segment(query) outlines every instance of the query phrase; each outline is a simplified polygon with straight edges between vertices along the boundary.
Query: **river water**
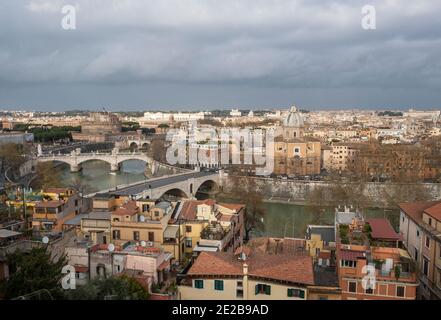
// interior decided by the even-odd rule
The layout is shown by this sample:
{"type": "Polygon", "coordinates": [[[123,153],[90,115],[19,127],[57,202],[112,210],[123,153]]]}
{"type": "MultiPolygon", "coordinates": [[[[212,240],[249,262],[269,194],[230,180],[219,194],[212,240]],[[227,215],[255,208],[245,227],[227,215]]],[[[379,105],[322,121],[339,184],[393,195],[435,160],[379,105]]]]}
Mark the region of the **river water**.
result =
{"type": "MultiPolygon", "coordinates": [[[[334,218],[334,208],[328,208],[324,213],[318,214],[313,214],[307,211],[303,205],[299,205],[287,203],[264,202],[265,212],[264,220],[265,230],[256,234],[263,236],[284,237],[304,237],[306,228],[308,224],[322,224],[329,225],[333,224],[334,218]]],[[[137,160],[131,160],[122,163],[120,171],[111,174],[109,165],[100,161],[91,161],[83,163],[81,172],[75,173],[71,173],[67,165],[61,166],[63,180],[67,186],[73,181],[78,180],[83,184],[84,193],[89,193],[101,190],[113,188],[119,185],[142,181],[146,179],[144,174],[145,168],[145,163],[137,160]]],[[[376,208],[370,208],[363,211],[365,217],[385,217],[389,219],[394,227],[397,228],[399,221],[399,210],[387,210],[376,208]]]]}

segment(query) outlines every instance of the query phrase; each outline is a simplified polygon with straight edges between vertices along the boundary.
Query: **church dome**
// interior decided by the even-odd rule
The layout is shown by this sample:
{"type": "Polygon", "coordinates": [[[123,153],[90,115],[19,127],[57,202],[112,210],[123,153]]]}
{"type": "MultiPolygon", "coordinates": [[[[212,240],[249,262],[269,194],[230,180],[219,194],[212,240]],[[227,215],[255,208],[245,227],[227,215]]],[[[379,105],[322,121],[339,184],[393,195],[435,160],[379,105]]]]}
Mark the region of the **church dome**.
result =
{"type": "Polygon", "coordinates": [[[283,123],[285,127],[303,127],[304,123],[303,118],[301,114],[295,106],[292,106],[288,115],[284,120],[284,123],[283,123]]]}

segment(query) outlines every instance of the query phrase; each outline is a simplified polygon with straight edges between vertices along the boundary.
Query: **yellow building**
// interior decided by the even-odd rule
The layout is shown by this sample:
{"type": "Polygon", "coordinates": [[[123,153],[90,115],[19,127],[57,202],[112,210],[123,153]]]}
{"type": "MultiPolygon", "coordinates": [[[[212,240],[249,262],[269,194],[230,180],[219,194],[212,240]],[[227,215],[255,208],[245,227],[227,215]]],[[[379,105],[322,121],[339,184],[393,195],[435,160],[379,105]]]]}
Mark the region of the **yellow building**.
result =
{"type": "Polygon", "coordinates": [[[199,300],[234,300],[238,299],[249,300],[304,300],[308,298],[308,285],[314,285],[313,265],[311,257],[304,255],[278,254],[264,254],[253,252],[247,247],[242,247],[234,253],[218,252],[201,252],[185,276],[178,284],[178,299],[186,300],[190,299],[199,300]]]}
{"type": "Polygon", "coordinates": [[[238,204],[234,204],[216,203],[216,200],[209,199],[207,200],[190,200],[184,202],[178,218],[179,224],[183,226],[184,244],[184,251],[187,256],[191,255],[195,252],[206,251],[232,251],[242,245],[243,238],[244,212],[244,205],[238,204]]]}
{"type": "Polygon", "coordinates": [[[141,210],[140,208],[135,200],[128,200],[123,205],[111,213],[111,225],[112,239],[115,244],[121,244],[128,241],[139,242],[144,241],[148,247],[160,247],[163,243],[163,236],[164,232],[167,227],[173,208],[171,203],[167,202],[161,202],[157,204],[152,203],[153,207],[143,207],[146,211],[142,212],[143,208],[142,204],[147,204],[141,202],[141,210]]]}
{"type": "Polygon", "coordinates": [[[303,117],[296,107],[292,107],[288,115],[284,121],[281,134],[275,137],[274,148],[274,174],[301,175],[313,175],[320,174],[321,164],[321,144],[318,139],[304,135],[304,126],[303,117]]]}

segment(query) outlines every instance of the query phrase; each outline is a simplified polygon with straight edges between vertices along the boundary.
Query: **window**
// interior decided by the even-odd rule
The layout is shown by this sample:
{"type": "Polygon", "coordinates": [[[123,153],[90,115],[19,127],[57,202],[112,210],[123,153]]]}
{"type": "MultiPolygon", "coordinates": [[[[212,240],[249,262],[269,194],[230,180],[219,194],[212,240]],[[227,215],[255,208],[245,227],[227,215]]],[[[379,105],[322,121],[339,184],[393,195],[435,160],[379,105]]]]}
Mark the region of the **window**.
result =
{"type": "Polygon", "coordinates": [[[427,235],[425,238],[425,244],[426,248],[430,248],[430,239],[427,235]]]}
{"type": "Polygon", "coordinates": [[[143,204],[142,207],[142,211],[144,212],[148,212],[149,210],[149,205],[147,204],[143,204]]]}
{"type": "Polygon", "coordinates": [[[271,295],[271,287],[270,285],[262,284],[257,284],[255,287],[255,295],[256,295],[260,294],[271,295]]]}
{"type": "Polygon", "coordinates": [[[357,263],[355,262],[357,261],[345,260],[341,260],[341,267],[355,268],[357,263]]]}
{"type": "Polygon", "coordinates": [[[238,298],[242,298],[243,296],[243,289],[237,289],[236,292],[236,297],[238,298]]]}
{"type": "Polygon", "coordinates": [[[191,233],[192,231],[192,226],[186,226],[186,231],[187,233],[191,233]]]}
{"type": "Polygon", "coordinates": [[[300,149],[299,148],[295,148],[294,151],[295,153],[299,153],[300,151],[300,149]]]}
{"type": "Polygon", "coordinates": [[[243,282],[241,281],[237,281],[237,287],[238,287],[242,288],[243,286],[243,282]]]}
{"type": "Polygon", "coordinates": [[[74,206],[77,207],[78,205],[78,200],[75,200],[74,206]]]}
{"type": "Polygon", "coordinates": [[[214,289],[218,291],[223,291],[224,289],[224,284],[223,280],[214,280],[214,289]]]}
{"type": "Polygon", "coordinates": [[[399,297],[404,297],[405,295],[405,287],[403,286],[397,286],[396,289],[396,296],[399,297]]]}
{"type": "Polygon", "coordinates": [[[432,218],[429,218],[428,222],[429,220],[429,225],[432,226],[432,218]]]}
{"type": "Polygon", "coordinates": [[[290,297],[298,297],[304,299],[305,297],[305,291],[300,289],[296,289],[288,288],[287,291],[287,296],[290,297]]]}
{"type": "Polygon", "coordinates": [[[357,283],[355,282],[349,282],[348,289],[348,291],[352,293],[356,293],[357,291],[357,283]]]}
{"type": "Polygon", "coordinates": [[[139,241],[140,237],[139,231],[134,231],[133,234],[133,238],[135,241],[139,241]]]}
{"type": "Polygon", "coordinates": [[[417,231],[416,234],[417,232],[417,237],[419,237],[420,233],[418,229],[417,231]]]}
{"type": "Polygon", "coordinates": [[[152,242],[156,241],[154,239],[154,232],[148,232],[148,241],[152,242]]]}
{"type": "Polygon", "coordinates": [[[372,288],[366,288],[365,293],[367,294],[371,294],[371,296],[374,292],[374,289],[372,288]]]}
{"type": "Polygon", "coordinates": [[[112,236],[113,234],[113,239],[118,240],[120,240],[120,230],[113,230],[112,236]]]}
{"type": "Polygon", "coordinates": [[[428,277],[429,275],[429,261],[428,259],[424,257],[423,260],[423,274],[428,277]]]}
{"type": "Polygon", "coordinates": [[[418,249],[415,248],[414,253],[414,257],[415,261],[418,261],[419,257],[419,254],[418,249]]]}
{"type": "Polygon", "coordinates": [[[194,279],[194,287],[198,289],[203,289],[204,287],[204,281],[200,279],[196,279],[195,281],[194,279]]]}
{"type": "Polygon", "coordinates": [[[185,246],[188,248],[192,248],[192,239],[190,238],[186,238],[185,241],[185,246]]]}

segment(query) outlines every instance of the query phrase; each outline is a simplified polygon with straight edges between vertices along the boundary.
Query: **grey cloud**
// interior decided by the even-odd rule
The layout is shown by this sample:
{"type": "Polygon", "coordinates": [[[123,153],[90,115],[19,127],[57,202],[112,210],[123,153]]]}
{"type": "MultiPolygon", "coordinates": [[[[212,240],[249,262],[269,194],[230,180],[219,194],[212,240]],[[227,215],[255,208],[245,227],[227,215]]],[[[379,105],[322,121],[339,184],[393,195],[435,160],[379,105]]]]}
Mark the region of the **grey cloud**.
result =
{"type": "Polygon", "coordinates": [[[111,107],[130,106],[137,108],[154,106],[163,107],[217,107],[237,104],[250,107],[275,106],[300,102],[306,105],[347,107],[356,106],[382,107],[439,106],[441,70],[441,22],[438,15],[441,10],[441,3],[428,0],[413,1],[399,0],[370,1],[377,9],[377,31],[361,30],[361,9],[366,0],[186,0],[88,0],[18,0],[1,2],[0,10],[0,108],[21,105],[58,108],[76,106],[92,107],[100,103],[111,107]],[[66,31],[61,28],[61,6],[68,3],[77,7],[77,31],[66,31]]]}

